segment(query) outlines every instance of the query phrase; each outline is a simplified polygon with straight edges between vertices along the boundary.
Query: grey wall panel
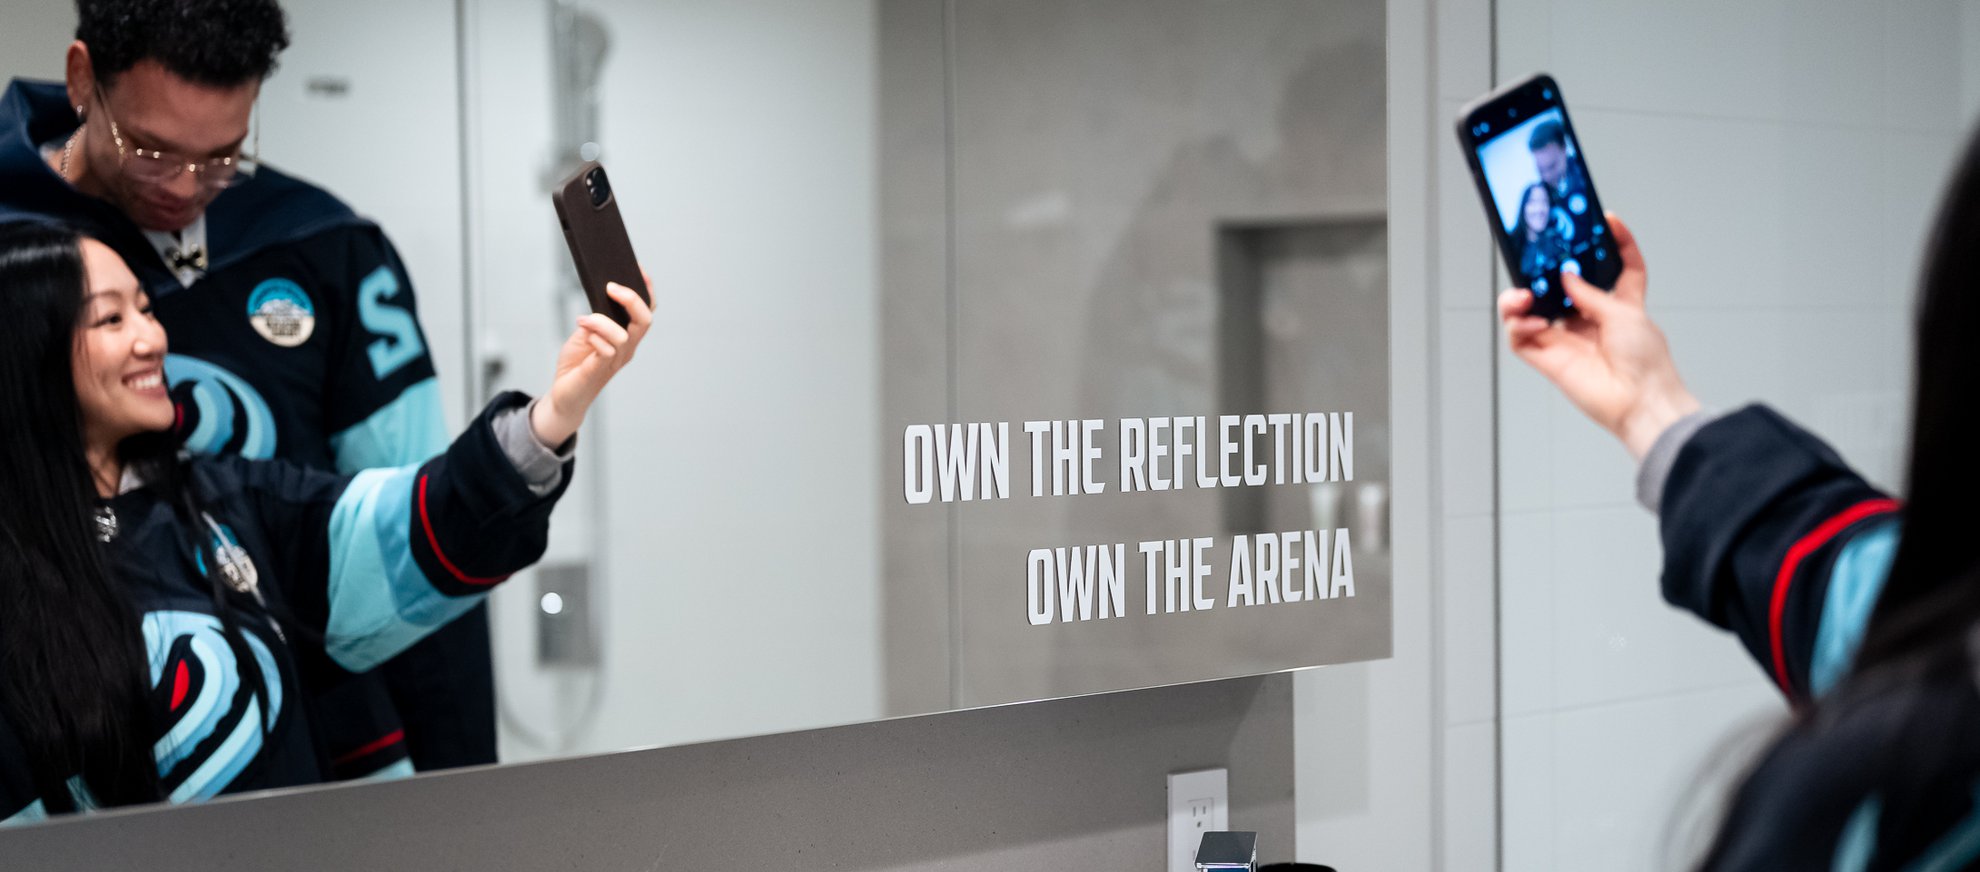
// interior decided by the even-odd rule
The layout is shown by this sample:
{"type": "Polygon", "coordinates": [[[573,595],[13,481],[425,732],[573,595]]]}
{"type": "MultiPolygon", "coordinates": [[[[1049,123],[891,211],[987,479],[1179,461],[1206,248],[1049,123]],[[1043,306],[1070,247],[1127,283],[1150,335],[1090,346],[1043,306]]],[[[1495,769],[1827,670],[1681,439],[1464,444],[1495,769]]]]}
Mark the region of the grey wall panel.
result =
{"type": "Polygon", "coordinates": [[[1293,753],[1291,677],[1276,675],[947,714],[755,738],[430,776],[394,783],[335,787],[247,801],[100,816],[0,833],[0,865],[8,869],[287,870],[405,869],[634,870],[866,870],[1157,869],[1163,864],[1166,772],[1228,765],[1234,828],[1259,831],[1263,857],[1291,858],[1293,849],[1293,753]]]}
{"type": "Polygon", "coordinates": [[[881,405],[879,497],[884,576],[880,601],[885,715],[921,714],[955,707],[951,678],[952,542],[953,508],[910,505],[904,501],[901,433],[910,424],[954,419],[951,391],[952,361],[948,172],[948,83],[944,3],[939,0],[882,0],[879,5],[879,189],[881,225],[880,277],[881,405]]]}

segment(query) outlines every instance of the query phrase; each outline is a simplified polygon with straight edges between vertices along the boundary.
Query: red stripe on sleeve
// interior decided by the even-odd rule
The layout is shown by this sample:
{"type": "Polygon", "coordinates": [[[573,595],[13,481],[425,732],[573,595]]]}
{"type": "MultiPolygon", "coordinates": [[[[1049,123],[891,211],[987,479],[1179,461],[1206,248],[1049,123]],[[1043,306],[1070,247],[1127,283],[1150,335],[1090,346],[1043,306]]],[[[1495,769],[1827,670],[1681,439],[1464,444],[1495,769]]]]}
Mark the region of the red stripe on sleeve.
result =
{"type": "Polygon", "coordinates": [[[463,583],[474,585],[492,585],[507,579],[508,575],[489,578],[482,578],[470,576],[461,571],[442,551],[436,537],[427,509],[427,475],[422,474],[418,482],[417,495],[418,509],[422,526],[431,550],[443,566],[454,578],[463,583]]]}
{"type": "Polygon", "coordinates": [[[1777,683],[1789,697],[1795,696],[1790,684],[1785,656],[1783,626],[1786,603],[1795,573],[1801,561],[1851,525],[1870,516],[1895,511],[1899,506],[1898,501],[1887,498],[1878,498],[1856,504],[1826,520],[1794,543],[1789,549],[1777,574],[1770,605],[1769,629],[1774,673],[1777,683]]]}
{"type": "Polygon", "coordinates": [[[404,734],[402,729],[392,732],[376,740],[337,758],[333,762],[332,766],[341,765],[357,760],[398,743],[404,741],[404,734]]]}

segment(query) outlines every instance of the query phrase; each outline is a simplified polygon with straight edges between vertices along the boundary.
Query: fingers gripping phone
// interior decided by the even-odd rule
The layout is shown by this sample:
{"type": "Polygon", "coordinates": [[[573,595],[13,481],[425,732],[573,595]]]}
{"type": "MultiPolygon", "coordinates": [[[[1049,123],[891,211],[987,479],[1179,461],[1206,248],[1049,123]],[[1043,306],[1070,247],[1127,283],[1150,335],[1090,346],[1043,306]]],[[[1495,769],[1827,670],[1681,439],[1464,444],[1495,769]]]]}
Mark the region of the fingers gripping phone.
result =
{"type": "Polygon", "coordinates": [[[622,326],[629,324],[629,317],[624,308],[606,294],[606,284],[616,282],[634,290],[650,305],[651,301],[607,175],[601,164],[588,161],[553,191],[552,198],[582,287],[593,311],[607,315],[622,326]]]}
{"type": "Polygon", "coordinates": [[[1536,74],[1477,99],[1463,109],[1456,130],[1502,255],[1514,280],[1533,293],[1532,313],[1552,320],[1574,313],[1561,284],[1561,273],[1572,271],[1600,289],[1612,290],[1621,272],[1620,251],[1607,224],[1558,85],[1546,74],[1536,74]]]}

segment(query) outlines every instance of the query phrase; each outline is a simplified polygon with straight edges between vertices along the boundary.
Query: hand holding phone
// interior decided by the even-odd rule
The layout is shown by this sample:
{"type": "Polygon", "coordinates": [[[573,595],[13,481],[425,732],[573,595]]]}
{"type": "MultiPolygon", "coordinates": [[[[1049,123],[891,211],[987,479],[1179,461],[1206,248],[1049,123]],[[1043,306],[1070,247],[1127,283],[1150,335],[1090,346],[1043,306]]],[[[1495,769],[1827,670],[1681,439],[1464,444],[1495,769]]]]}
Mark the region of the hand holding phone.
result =
{"type": "Polygon", "coordinates": [[[1640,461],[1667,427],[1700,407],[1680,378],[1667,341],[1646,310],[1647,275],[1643,256],[1627,226],[1618,217],[1606,216],[1622,263],[1612,292],[1606,293],[1572,275],[1564,276],[1565,291],[1578,300],[1578,317],[1557,324],[1532,313],[1533,293],[1518,288],[1502,292],[1497,305],[1512,352],[1552,382],[1583,413],[1619,438],[1633,457],[1640,461]]]}
{"type": "Polygon", "coordinates": [[[645,294],[613,281],[606,290],[629,316],[628,324],[620,325],[598,311],[584,315],[559,352],[551,387],[530,408],[530,423],[534,436],[544,445],[559,446],[574,435],[600,392],[633,356],[651,326],[652,314],[645,301],[650,295],[650,287],[645,294]]]}
{"type": "Polygon", "coordinates": [[[553,191],[552,199],[578,274],[581,285],[594,312],[606,315],[623,328],[630,322],[627,310],[607,293],[606,285],[614,282],[636,291],[647,305],[651,304],[641,270],[622,219],[614,192],[604,168],[593,160],[584,164],[553,191]]]}
{"type": "Polygon", "coordinates": [[[1621,271],[1620,251],[1603,211],[1557,82],[1545,74],[1536,74],[1478,99],[1462,110],[1456,129],[1506,265],[1518,284],[1533,291],[1532,314],[1551,320],[1573,314],[1573,304],[1562,288],[1562,273],[1572,273],[1605,290],[1613,288],[1621,271]]]}

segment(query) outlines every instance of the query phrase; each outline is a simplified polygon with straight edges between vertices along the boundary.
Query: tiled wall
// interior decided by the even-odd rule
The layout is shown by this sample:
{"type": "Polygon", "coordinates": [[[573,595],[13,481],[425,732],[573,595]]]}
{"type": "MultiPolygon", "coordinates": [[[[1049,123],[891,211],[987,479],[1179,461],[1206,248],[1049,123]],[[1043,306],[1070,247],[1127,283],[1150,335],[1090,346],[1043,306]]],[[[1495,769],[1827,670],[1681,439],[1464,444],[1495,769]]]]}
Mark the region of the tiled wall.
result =
{"type": "MultiPolygon", "coordinates": [[[[1908,389],[1909,313],[1926,223],[1970,115],[1973,3],[1498,1],[1496,22],[1498,81],[1544,68],[1560,81],[1606,205],[1633,226],[1649,259],[1652,316],[1665,328],[1685,378],[1709,406],[1732,408],[1762,398],[1830,439],[1875,481],[1894,486],[1899,480],[1908,389]]],[[[1613,439],[1586,420],[1498,343],[1497,438],[1504,869],[1577,870],[1672,868],[1705,829],[1689,820],[1703,813],[1785,709],[1731,637],[1661,603],[1655,519],[1633,503],[1633,464],[1613,439]]],[[[1451,239],[1474,239],[1480,244],[1446,246],[1447,351],[1480,361],[1492,283],[1450,261],[1462,248],[1484,248],[1477,205],[1449,195],[1441,206],[1451,239]]],[[[1444,192],[1469,188],[1456,153],[1442,163],[1444,192]]]]}

